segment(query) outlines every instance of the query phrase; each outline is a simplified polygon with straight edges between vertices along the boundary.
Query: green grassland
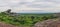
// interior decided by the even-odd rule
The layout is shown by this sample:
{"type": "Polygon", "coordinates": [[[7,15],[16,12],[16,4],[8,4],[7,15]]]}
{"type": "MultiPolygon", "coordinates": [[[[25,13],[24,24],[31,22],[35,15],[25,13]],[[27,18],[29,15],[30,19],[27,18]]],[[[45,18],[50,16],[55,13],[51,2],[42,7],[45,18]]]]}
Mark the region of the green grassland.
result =
{"type": "Polygon", "coordinates": [[[36,22],[45,20],[49,19],[53,19],[57,17],[52,14],[53,13],[47,14],[48,13],[44,14],[19,14],[19,16],[15,16],[9,15],[5,13],[1,12],[3,13],[0,13],[0,21],[3,22],[14,25],[21,26],[25,26],[23,27],[27,26],[27,27],[29,26],[33,26],[36,22]]]}

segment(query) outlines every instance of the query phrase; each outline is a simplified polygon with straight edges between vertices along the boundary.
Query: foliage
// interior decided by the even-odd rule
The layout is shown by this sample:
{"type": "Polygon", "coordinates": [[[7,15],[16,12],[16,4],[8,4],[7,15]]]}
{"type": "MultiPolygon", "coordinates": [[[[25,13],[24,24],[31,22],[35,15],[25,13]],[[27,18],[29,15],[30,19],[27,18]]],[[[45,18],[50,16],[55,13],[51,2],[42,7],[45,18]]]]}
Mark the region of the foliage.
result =
{"type": "Polygon", "coordinates": [[[22,14],[18,16],[12,16],[8,15],[3,12],[1,13],[0,14],[0,21],[2,21],[10,24],[17,25],[26,25],[31,26],[35,24],[36,22],[45,20],[50,19],[56,18],[56,16],[54,16],[51,14],[43,14],[45,15],[37,14],[33,14],[35,15],[31,14],[30,15],[28,14],[26,15],[22,14]]]}

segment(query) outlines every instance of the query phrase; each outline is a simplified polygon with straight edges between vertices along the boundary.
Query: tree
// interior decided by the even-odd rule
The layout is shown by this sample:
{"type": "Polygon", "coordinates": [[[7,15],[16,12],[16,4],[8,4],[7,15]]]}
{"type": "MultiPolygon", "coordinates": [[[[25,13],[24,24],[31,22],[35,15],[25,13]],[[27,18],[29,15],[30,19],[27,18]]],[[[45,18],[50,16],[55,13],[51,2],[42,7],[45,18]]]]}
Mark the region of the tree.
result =
{"type": "Polygon", "coordinates": [[[31,16],[32,21],[33,21],[35,17],[33,16],[31,16]]]}

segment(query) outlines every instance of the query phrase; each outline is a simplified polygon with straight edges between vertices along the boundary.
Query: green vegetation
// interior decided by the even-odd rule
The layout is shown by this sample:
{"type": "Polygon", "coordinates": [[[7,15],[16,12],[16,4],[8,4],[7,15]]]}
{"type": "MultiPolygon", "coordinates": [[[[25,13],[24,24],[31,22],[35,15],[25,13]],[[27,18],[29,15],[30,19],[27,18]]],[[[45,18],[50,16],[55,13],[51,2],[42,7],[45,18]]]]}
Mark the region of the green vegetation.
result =
{"type": "Polygon", "coordinates": [[[0,21],[2,21],[6,23],[19,26],[19,25],[28,26],[33,26],[36,22],[45,20],[49,19],[53,19],[57,17],[52,14],[21,14],[18,16],[12,16],[7,14],[3,12],[1,12],[0,15],[0,21]]]}

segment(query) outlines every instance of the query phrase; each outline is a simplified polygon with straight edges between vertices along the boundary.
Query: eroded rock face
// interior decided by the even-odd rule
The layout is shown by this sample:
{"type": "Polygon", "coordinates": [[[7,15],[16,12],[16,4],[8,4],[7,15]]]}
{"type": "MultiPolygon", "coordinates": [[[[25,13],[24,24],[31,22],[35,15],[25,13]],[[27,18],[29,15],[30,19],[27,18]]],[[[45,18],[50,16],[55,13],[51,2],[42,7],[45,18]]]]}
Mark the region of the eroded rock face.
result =
{"type": "Polygon", "coordinates": [[[51,19],[49,20],[47,20],[42,22],[38,22],[33,26],[36,27],[60,27],[60,19],[56,19],[58,20],[54,19],[56,20],[51,19]]]}

